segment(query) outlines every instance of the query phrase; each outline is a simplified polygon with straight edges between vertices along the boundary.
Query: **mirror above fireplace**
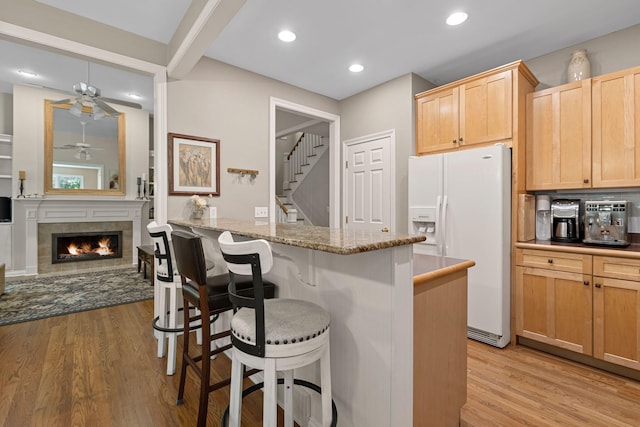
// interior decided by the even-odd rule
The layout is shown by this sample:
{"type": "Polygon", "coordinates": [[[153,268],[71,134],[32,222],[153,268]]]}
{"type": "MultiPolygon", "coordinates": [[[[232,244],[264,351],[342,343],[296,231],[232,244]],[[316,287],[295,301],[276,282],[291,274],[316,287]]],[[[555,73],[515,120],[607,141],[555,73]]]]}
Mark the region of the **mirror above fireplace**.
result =
{"type": "Polygon", "coordinates": [[[90,195],[125,195],[125,180],[125,113],[121,114],[117,117],[106,116],[94,121],[93,108],[85,106],[79,117],[70,113],[71,104],[53,104],[51,100],[45,100],[45,167],[44,186],[45,194],[90,195]]]}

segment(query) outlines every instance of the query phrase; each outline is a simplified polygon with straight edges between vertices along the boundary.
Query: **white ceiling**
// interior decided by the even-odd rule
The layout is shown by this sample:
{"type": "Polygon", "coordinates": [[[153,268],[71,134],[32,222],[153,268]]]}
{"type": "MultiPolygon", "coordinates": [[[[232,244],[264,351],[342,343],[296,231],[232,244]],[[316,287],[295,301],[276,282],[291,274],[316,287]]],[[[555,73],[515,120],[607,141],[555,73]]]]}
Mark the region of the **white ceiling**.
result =
{"type": "MultiPolygon", "coordinates": [[[[207,50],[206,56],[339,100],[410,72],[415,73],[438,85],[519,59],[526,60],[640,23],[640,0],[540,0],[533,2],[506,0],[459,0],[451,3],[438,0],[325,0],[321,1],[281,0],[246,0],[245,4],[207,50]],[[448,27],[444,22],[447,15],[455,10],[465,10],[469,15],[468,22],[458,27],[448,27]],[[289,45],[277,40],[278,31],[287,28],[297,33],[297,40],[289,45]],[[366,69],[357,75],[346,70],[352,62],[361,62],[366,69]]],[[[37,0],[42,3],[167,44],[189,5],[190,0],[73,0],[37,0]]],[[[41,74],[43,80],[33,83],[69,91],[74,83],[87,80],[86,62],[0,41],[0,91],[7,91],[10,85],[24,80],[15,76],[15,69],[28,67],[41,74]]],[[[105,97],[125,99],[127,93],[134,92],[145,96],[139,103],[151,111],[153,90],[151,78],[99,65],[91,66],[90,82],[101,88],[105,97]]]]}

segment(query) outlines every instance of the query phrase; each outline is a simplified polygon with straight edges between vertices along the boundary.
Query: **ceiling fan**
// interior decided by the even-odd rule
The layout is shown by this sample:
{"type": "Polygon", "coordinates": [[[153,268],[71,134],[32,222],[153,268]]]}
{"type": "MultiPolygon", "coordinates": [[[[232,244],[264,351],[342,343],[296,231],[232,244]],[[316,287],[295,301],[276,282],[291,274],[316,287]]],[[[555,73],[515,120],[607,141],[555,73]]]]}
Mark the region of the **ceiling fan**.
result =
{"type": "Polygon", "coordinates": [[[81,121],[82,129],[82,142],[78,142],[74,144],[67,144],[60,146],[54,146],[54,149],[75,149],[76,151],[74,156],[76,159],[89,160],[92,158],[90,151],[93,150],[103,150],[105,148],[93,147],[85,141],[85,127],[88,122],[81,121]]]}
{"type": "Polygon", "coordinates": [[[138,103],[115,99],[102,97],[100,89],[90,84],[90,63],[87,63],[87,82],[81,82],[73,85],[73,93],[76,98],[68,98],[52,102],[52,104],[65,104],[74,103],[68,112],[77,117],[81,117],[84,105],[92,108],[93,119],[96,120],[103,118],[107,115],[113,117],[118,117],[121,113],[106,103],[108,102],[123,105],[132,108],[140,109],[143,107],[138,103]]]}

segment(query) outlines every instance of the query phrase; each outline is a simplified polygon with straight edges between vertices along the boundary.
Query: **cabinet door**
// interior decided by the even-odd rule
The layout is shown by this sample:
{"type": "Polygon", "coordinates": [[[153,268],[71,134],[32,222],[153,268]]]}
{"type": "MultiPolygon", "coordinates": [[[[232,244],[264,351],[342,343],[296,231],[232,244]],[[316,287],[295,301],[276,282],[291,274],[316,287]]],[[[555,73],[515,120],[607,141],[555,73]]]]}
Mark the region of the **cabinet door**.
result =
{"type": "Polygon", "coordinates": [[[458,138],[459,134],[458,123],[459,119],[458,114],[458,87],[432,92],[416,98],[416,111],[417,115],[416,126],[416,154],[423,154],[454,149],[458,147],[458,138]]]}
{"type": "Polygon", "coordinates": [[[508,70],[500,73],[470,81],[460,86],[460,145],[470,145],[512,139],[512,71],[508,70]]]}
{"type": "Polygon", "coordinates": [[[598,277],[594,275],[593,305],[594,317],[594,357],[613,363],[635,369],[640,369],[640,282],[598,277]]]}
{"type": "Polygon", "coordinates": [[[640,66],[630,69],[597,77],[592,79],[593,89],[593,165],[592,170],[593,186],[598,188],[635,186],[640,185],[640,66]]]}
{"type": "Polygon", "coordinates": [[[592,355],[592,301],[591,276],[587,275],[517,266],[516,271],[516,334],[527,338],[587,355],[592,355]]]}
{"type": "Polygon", "coordinates": [[[587,188],[591,187],[591,79],[577,82],[537,92],[527,94],[526,186],[527,190],[572,189],[587,188]]]}

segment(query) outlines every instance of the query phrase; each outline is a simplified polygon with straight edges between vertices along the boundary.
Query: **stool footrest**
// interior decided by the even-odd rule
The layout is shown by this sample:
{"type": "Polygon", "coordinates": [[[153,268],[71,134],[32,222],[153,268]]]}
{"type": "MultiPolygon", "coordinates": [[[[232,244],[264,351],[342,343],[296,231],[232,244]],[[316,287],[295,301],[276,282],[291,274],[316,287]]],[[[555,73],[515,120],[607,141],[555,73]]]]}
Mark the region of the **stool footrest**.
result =
{"type": "MultiPolygon", "coordinates": [[[[311,389],[317,392],[317,393],[321,393],[321,387],[315,384],[305,380],[298,379],[294,379],[294,385],[298,385],[306,387],[311,389]]],[[[242,391],[242,398],[264,387],[264,383],[262,382],[253,385],[242,391]]],[[[336,427],[338,418],[337,409],[335,403],[332,398],[332,416],[331,427],[336,427]]],[[[228,405],[222,417],[221,424],[222,427],[228,427],[229,407],[228,405]]],[[[277,382],[280,384],[284,384],[284,378],[279,378],[277,382]]],[[[248,375],[245,373],[245,377],[248,375]]]]}

